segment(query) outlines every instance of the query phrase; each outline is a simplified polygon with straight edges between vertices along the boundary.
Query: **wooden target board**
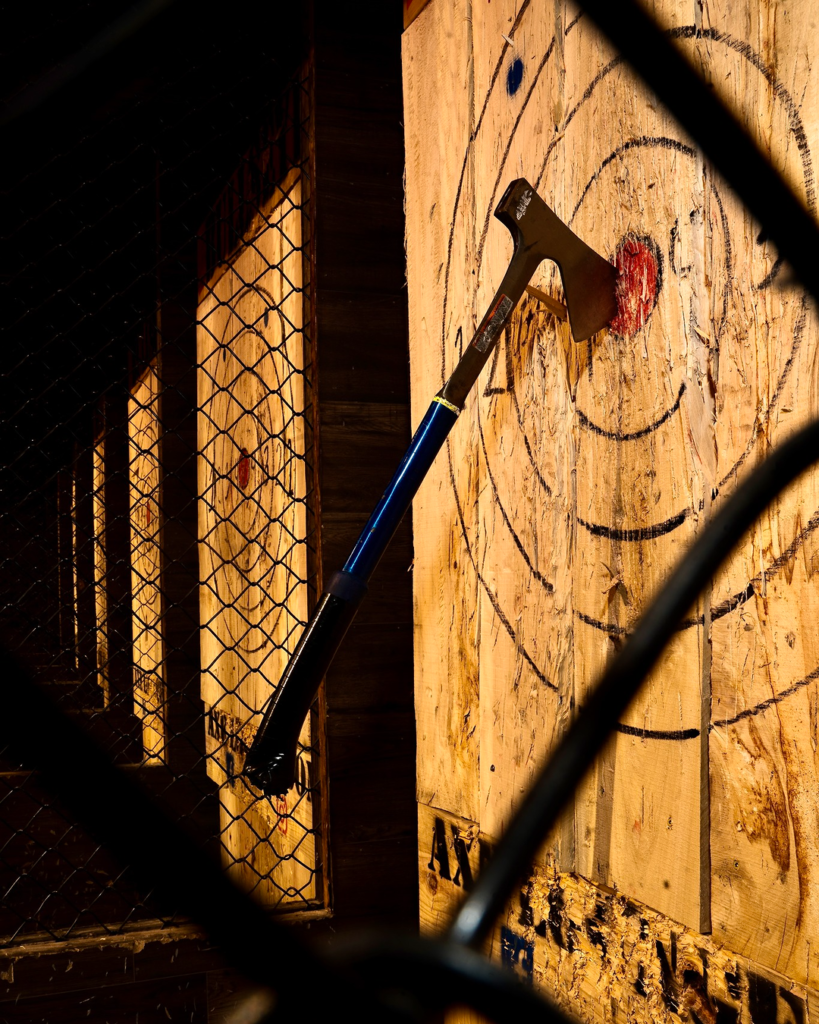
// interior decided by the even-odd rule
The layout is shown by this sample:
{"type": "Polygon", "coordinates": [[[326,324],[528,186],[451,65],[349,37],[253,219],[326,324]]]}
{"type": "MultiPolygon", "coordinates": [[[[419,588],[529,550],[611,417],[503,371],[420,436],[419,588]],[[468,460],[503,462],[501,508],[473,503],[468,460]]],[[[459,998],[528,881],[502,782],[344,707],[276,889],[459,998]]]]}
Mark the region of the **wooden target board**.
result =
{"type": "Polygon", "coordinates": [[[75,458],[72,468],[69,485],[70,497],[69,503],[70,513],[71,588],[71,631],[73,647],[73,660],[75,668],[79,669],[80,629],[79,620],[80,580],[79,565],[79,521],[77,467],[75,458]]]}
{"type": "Polygon", "coordinates": [[[94,556],[93,560],[96,637],[96,653],[97,681],[103,693],[103,699],[106,707],[110,698],[108,596],[107,586],[106,513],[105,493],[106,481],[105,450],[105,439],[103,434],[95,442],[92,454],[92,489],[94,556]]]}
{"type": "Polygon", "coordinates": [[[277,685],[307,619],[307,538],[306,395],[303,327],[301,178],[294,171],[262,208],[237,251],[201,290],[198,310],[200,549],[202,645],[202,697],[207,708],[208,772],[220,786],[224,861],[233,875],[261,901],[270,904],[311,900],[316,894],[309,720],[300,736],[299,783],[282,799],[270,800],[238,778],[264,707],[277,685]]]}
{"type": "MultiPolygon", "coordinates": [[[[621,270],[618,315],[610,328],[578,347],[564,325],[531,299],[523,301],[414,506],[418,786],[420,803],[472,822],[488,842],[501,836],[517,802],[585,695],[697,533],[765,454],[816,413],[816,315],[786,276],[760,229],[663,108],[573,6],[504,0],[485,5],[431,0],[404,33],[408,275],[414,421],[450,373],[509,264],[512,240],[491,214],[510,179],[525,175],[566,223],[621,270]]],[[[819,898],[811,881],[819,869],[819,819],[816,814],[819,636],[815,628],[819,476],[812,472],[771,508],[688,615],[545,851],[559,867],[616,890],[691,928],[804,985],[819,987],[819,898]]],[[[651,10],[739,112],[812,210],[815,205],[813,155],[819,134],[819,84],[812,64],[819,42],[810,5],[720,1],[707,7],[668,1],[651,10]]],[[[533,283],[561,299],[560,278],[545,264],[533,283]]]]}
{"type": "Polygon", "coordinates": [[[142,723],[144,756],[147,763],[162,761],[167,739],[166,711],[167,695],[165,671],[164,606],[162,585],[161,413],[160,380],[155,359],[131,390],[128,407],[129,472],[132,612],[134,679],[134,711],[142,723]]]}

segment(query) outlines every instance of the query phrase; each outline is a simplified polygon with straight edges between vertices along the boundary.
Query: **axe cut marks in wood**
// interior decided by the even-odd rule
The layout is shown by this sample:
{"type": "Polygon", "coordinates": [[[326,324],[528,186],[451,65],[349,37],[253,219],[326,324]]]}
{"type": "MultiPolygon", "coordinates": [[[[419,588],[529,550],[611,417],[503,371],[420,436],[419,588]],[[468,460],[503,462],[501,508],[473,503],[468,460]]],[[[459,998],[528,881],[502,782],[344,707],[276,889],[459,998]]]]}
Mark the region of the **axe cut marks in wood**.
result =
{"type": "MultiPolygon", "coordinates": [[[[576,874],[559,872],[552,865],[538,870],[509,901],[487,944],[487,952],[553,999],[572,1018],[595,1024],[683,1024],[694,1020],[746,1024],[812,1024],[819,1020],[819,994],[722,946],[714,938],[683,926],[624,894],[594,884],[576,874]]],[[[482,859],[491,855],[491,847],[476,823],[419,804],[419,864],[421,927],[427,935],[441,934],[465,894],[463,866],[476,878],[482,859]]],[[[471,1024],[480,1019],[460,1010],[447,1016],[448,1024],[471,1024]]]]}

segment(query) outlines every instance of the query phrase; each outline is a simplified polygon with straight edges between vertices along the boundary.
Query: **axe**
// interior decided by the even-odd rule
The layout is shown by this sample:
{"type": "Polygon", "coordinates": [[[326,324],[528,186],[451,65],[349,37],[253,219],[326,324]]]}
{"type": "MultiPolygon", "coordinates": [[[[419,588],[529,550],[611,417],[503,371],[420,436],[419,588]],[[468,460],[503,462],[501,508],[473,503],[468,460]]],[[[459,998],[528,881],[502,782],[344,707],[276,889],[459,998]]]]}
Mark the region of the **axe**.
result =
{"type": "Polygon", "coordinates": [[[408,449],[341,571],[332,575],[269,702],[245,762],[243,774],[268,796],[284,794],[296,781],[297,744],[302,725],[322,679],[332,661],[366,593],[370,577],[462,409],[466,399],[535,271],[544,259],[554,260],[560,269],[570,325],[576,342],[584,341],[605,327],[616,314],[616,269],[579,239],[555,214],[524,178],[511,182],[493,214],[512,234],[514,249],[511,262],[481,324],[448,381],[436,395],[412,439],[408,449]]]}

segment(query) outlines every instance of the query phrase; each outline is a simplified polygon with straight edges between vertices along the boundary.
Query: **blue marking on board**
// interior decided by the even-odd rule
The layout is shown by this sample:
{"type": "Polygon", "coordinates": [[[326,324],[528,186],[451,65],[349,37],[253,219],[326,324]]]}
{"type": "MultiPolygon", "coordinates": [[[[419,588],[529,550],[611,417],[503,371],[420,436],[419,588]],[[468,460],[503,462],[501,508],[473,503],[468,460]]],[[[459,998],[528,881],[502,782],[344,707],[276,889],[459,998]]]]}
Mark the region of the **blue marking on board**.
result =
{"type": "Polygon", "coordinates": [[[523,61],[518,56],[509,67],[507,74],[507,91],[510,96],[514,95],[518,90],[522,82],[524,70],[523,61]]]}
{"type": "Polygon", "coordinates": [[[504,925],[501,929],[501,959],[503,964],[511,969],[518,967],[522,970],[527,980],[531,983],[533,979],[533,965],[534,943],[515,933],[504,925]]]}

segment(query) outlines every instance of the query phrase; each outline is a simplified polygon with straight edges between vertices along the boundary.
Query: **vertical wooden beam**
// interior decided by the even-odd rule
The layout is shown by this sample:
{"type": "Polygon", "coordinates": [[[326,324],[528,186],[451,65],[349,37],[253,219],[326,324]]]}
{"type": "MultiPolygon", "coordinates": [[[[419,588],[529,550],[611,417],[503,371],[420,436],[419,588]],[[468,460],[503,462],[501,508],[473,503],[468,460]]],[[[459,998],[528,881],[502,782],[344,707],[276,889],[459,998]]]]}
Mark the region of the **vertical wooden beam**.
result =
{"type": "MultiPolygon", "coordinates": [[[[708,276],[703,257],[705,190],[701,161],[678,137],[675,123],[651,102],[643,87],[582,18],[565,38],[568,110],[577,114],[564,116],[565,134],[545,168],[544,183],[556,177],[563,181],[567,201],[561,212],[578,233],[620,267],[620,313],[610,329],[592,342],[587,372],[578,379],[573,430],[576,466],[574,583],[576,618],[576,699],[580,705],[618,644],[645,608],[706,517],[715,480],[714,404],[708,381],[708,276]],[[577,148],[593,132],[593,144],[577,148]],[[588,100],[584,93],[600,77],[588,100]]],[[[701,621],[678,633],[620,725],[577,803],[578,869],[589,878],[619,888],[692,928],[707,929],[709,920],[707,856],[707,790],[702,786],[707,747],[702,729],[703,679],[707,690],[706,639],[701,621]]],[[[686,25],[695,17],[695,5],[668,3],[654,11],[664,24],[686,25]]],[[[701,620],[702,606],[691,610],[701,620]]]]}
{"type": "Polygon", "coordinates": [[[162,562],[162,531],[164,519],[162,488],[162,432],[160,375],[158,371],[158,357],[153,358],[131,389],[128,409],[132,596],[135,712],[142,721],[144,757],[146,763],[163,763],[168,735],[167,720],[166,651],[162,562]]]}
{"type": "MultiPolygon", "coordinates": [[[[816,631],[819,503],[819,473],[811,472],[768,509],[715,582],[712,604],[713,704],[711,741],[713,916],[715,938],[767,967],[819,988],[819,898],[816,883],[819,861],[817,727],[819,648],[816,631]]],[[[718,482],[725,494],[774,446],[816,414],[816,314],[799,289],[785,287],[777,254],[744,209],[729,194],[724,209],[731,231],[735,272],[725,324],[718,338],[717,419],[718,482]]],[[[773,161],[815,212],[815,163],[819,133],[819,82],[812,8],[807,4],[723,4],[704,67],[722,88],[773,161]]]]}
{"type": "MultiPolygon", "coordinates": [[[[468,3],[431,4],[403,38],[406,139],[407,243],[413,424],[417,424],[471,335],[475,323],[473,266],[475,245],[475,162],[469,144],[475,116],[472,106],[472,42],[468,3]],[[425,266],[422,285],[416,272],[425,266]]],[[[417,793],[420,802],[478,821],[480,817],[479,764],[481,721],[479,702],[480,597],[478,539],[478,496],[484,479],[472,396],[413,504],[416,712],[418,736],[417,793]]]]}
{"type": "MultiPolygon", "coordinates": [[[[366,18],[352,21],[345,7],[314,6],[313,193],[315,264],[314,296],[322,561],[325,576],[341,566],[409,440],[406,300],[403,253],[400,7],[387,4],[370,7],[366,18]]],[[[412,688],[411,530],[408,516],[372,579],[369,594],[326,681],[326,755],[330,790],[327,804],[333,910],[337,918],[408,923],[417,919],[412,688]]]]}
{"type": "Polygon", "coordinates": [[[202,660],[201,692],[207,715],[208,774],[220,787],[222,859],[238,882],[271,907],[287,902],[301,908],[318,897],[313,791],[302,783],[312,768],[312,722],[306,721],[300,737],[303,778],[287,795],[271,801],[239,777],[268,696],[276,689],[307,618],[308,584],[307,483],[309,392],[305,371],[302,240],[304,229],[301,170],[293,167],[268,197],[257,198],[255,216],[225,264],[202,285],[198,314],[200,493],[202,660]]]}

